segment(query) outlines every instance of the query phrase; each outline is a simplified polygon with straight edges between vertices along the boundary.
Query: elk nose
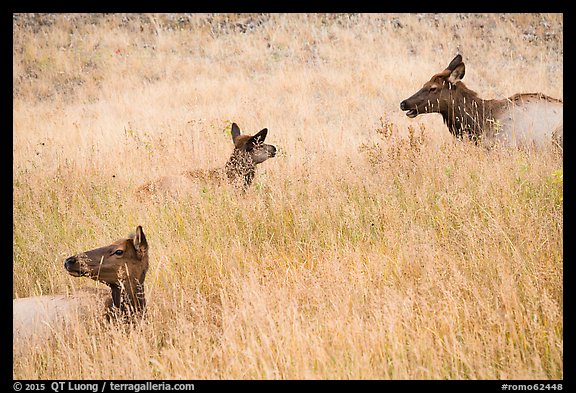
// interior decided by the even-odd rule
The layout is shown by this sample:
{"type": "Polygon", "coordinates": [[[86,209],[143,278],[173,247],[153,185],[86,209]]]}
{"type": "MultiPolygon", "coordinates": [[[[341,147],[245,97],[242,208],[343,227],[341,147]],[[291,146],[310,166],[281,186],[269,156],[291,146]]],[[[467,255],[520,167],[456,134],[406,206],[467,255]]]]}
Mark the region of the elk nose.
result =
{"type": "Polygon", "coordinates": [[[67,271],[71,267],[76,263],[76,260],[75,256],[71,256],[65,260],[64,267],[67,271]]]}
{"type": "Polygon", "coordinates": [[[407,106],[406,100],[403,100],[400,104],[400,109],[402,110],[406,110],[408,109],[407,106]]]}

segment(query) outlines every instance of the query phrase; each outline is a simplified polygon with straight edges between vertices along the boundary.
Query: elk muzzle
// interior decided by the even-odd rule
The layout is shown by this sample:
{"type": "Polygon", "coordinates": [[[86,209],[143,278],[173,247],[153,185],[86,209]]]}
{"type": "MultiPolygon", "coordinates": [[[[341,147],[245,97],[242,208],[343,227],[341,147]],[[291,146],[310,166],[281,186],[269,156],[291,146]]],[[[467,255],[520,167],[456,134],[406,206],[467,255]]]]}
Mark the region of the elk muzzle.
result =
{"type": "Polygon", "coordinates": [[[407,100],[403,100],[400,104],[400,109],[403,111],[407,111],[406,116],[410,117],[408,118],[413,118],[417,116],[418,115],[418,111],[415,106],[410,104],[408,100],[410,99],[405,99],[407,100]]]}
{"type": "Polygon", "coordinates": [[[268,148],[268,153],[270,158],[275,157],[275,156],[277,152],[277,148],[275,146],[271,145],[270,146],[269,150],[268,148]]]}
{"type": "Polygon", "coordinates": [[[82,274],[80,265],[77,260],[76,256],[73,256],[69,257],[65,260],[64,267],[69,274],[73,276],[78,277],[85,275],[85,273],[83,273],[82,274]]]}

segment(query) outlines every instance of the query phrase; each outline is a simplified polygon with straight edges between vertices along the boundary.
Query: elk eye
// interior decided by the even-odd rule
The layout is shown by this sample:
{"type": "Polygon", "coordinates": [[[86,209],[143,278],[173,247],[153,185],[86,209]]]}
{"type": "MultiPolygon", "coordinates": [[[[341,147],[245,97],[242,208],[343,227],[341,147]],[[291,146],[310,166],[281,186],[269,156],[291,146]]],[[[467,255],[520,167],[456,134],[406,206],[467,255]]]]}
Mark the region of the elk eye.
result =
{"type": "Polygon", "coordinates": [[[430,86],[429,92],[430,92],[432,93],[437,91],[437,87],[436,86],[432,86],[431,88],[430,86]]]}
{"type": "Polygon", "coordinates": [[[124,251],[119,249],[120,250],[116,250],[114,253],[114,254],[119,256],[123,255],[124,251]]]}

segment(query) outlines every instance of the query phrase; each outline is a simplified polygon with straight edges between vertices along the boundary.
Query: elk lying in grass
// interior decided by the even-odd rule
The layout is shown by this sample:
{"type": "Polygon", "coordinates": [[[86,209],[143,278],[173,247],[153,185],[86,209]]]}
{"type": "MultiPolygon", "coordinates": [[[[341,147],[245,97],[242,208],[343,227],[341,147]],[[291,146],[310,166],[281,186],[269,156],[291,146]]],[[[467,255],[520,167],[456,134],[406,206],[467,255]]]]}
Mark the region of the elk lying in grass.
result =
{"type": "Polygon", "coordinates": [[[477,93],[467,88],[462,82],[465,72],[465,67],[461,55],[457,55],[445,70],[435,75],[414,95],[400,103],[401,110],[407,111],[406,115],[411,118],[424,113],[440,113],[450,132],[458,138],[467,137],[488,147],[498,143],[507,146],[529,147],[533,145],[538,146],[545,146],[552,143],[562,148],[563,140],[563,101],[538,93],[517,94],[502,100],[485,100],[478,97],[477,93]]]}
{"type": "Polygon", "coordinates": [[[137,195],[143,195],[152,194],[158,191],[165,191],[191,181],[200,180],[219,183],[226,180],[233,185],[245,191],[249,188],[254,178],[257,165],[276,155],[277,150],[275,146],[263,143],[268,133],[267,127],[263,129],[254,135],[242,135],[240,129],[236,123],[233,123],[231,128],[232,140],[234,144],[234,150],[231,156],[223,168],[207,170],[189,170],[175,176],[164,176],[154,181],[148,182],[138,187],[136,191],[137,195]]]}
{"type": "Polygon", "coordinates": [[[125,239],[118,240],[107,246],[84,252],[65,259],[64,267],[69,274],[76,277],[86,276],[109,286],[111,291],[92,289],[84,289],[68,295],[50,295],[13,299],[13,340],[22,339],[44,338],[51,329],[74,320],[93,312],[99,306],[105,306],[106,315],[110,318],[118,318],[127,321],[143,315],[146,305],[143,286],[149,264],[148,259],[148,245],[142,227],[138,226],[134,235],[125,239]]]}

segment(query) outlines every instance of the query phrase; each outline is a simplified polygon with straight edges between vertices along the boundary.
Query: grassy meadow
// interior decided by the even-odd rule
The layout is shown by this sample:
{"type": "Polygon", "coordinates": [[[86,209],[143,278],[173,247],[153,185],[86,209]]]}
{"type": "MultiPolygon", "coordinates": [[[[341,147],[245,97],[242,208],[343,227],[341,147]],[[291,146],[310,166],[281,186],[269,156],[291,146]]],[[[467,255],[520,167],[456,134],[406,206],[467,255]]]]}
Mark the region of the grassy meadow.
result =
{"type": "Polygon", "coordinates": [[[103,287],[90,279],[72,277],[62,268],[65,257],[111,243],[142,225],[150,246],[150,268],[146,281],[148,316],[141,324],[119,328],[93,318],[13,356],[13,378],[21,379],[563,379],[563,159],[554,153],[497,149],[490,151],[453,139],[437,113],[408,119],[398,105],[461,52],[467,67],[464,83],[484,98],[503,98],[519,92],[540,92],[563,99],[563,16],[556,14],[340,14],[46,15],[13,15],[13,298],[69,292],[82,287],[103,287]],[[277,146],[279,155],[259,165],[252,188],[244,194],[226,185],[205,184],[140,201],[133,192],[143,182],[188,169],[223,167],[233,148],[229,128],[234,121],[248,134],[268,127],[267,143],[277,146]]]}

